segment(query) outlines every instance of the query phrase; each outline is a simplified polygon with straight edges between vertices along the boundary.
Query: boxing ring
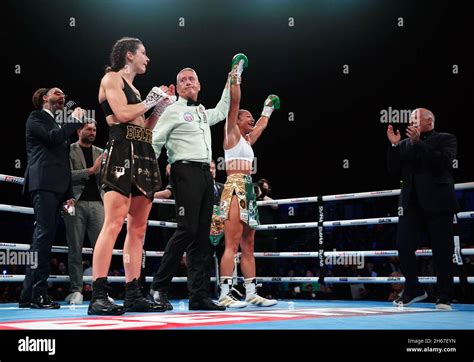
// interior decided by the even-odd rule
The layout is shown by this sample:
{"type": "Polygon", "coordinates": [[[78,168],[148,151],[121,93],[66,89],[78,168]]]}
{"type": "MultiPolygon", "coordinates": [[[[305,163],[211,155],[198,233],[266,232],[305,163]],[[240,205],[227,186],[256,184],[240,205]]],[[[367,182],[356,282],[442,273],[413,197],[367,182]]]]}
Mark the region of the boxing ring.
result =
{"type": "MultiPolygon", "coordinates": [[[[357,300],[348,301],[332,300],[280,300],[276,306],[268,308],[249,306],[243,309],[228,309],[222,312],[188,311],[187,300],[172,300],[173,311],[162,313],[127,313],[121,316],[87,316],[87,302],[81,305],[70,305],[62,302],[59,310],[20,309],[17,304],[0,304],[0,329],[31,330],[37,329],[110,330],[143,330],[184,329],[188,330],[209,329],[243,329],[272,330],[299,329],[338,330],[353,329],[376,330],[380,329],[461,330],[474,330],[474,304],[453,304],[453,312],[436,310],[433,303],[417,303],[405,308],[394,307],[391,302],[384,302],[357,300]]],[[[323,268],[327,257],[361,257],[365,258],[398,256],[397,250],[329,251],[325,249],[324,232],[327,228],[333,228],[398,223],[398,217],[387,217],[328,221],[324,219],[325,202],[397,196],[401,190],[390,190],[263,201],[258,202],[259,206],[279,205],[305,203],[317,203],[317,222],[311,222],[259,225],[256,230],[318,229],[315,244],[315,251],[301,252],[255,252],[255,258],[314,258],[319,260],[319,266],[323,268]]],[[[404,277],[258,277],[259,282],[268,283],[382,284],[404,283],[404,277]]],[[[459,236],[455,234],[453,261],[459,265],[463,263],[462,256],[474,255],[474,248],[460,248],[459,236]]],[[[33,214],[33,208],[0,204],[0,212],[33,214]]],[[[0,250],[29,251],[30,244],[0,243],[0,250]]],[[[454,223],[465,222],[474,218],[474,211],[463,211],[454,216],[454,223]]],[[[1,274],[0,283],[23,281],[24,275],[1,274]]],[[[148,220],[148,227],[176,228],[176,223],[148,220]]],[[[454,284],[474,284],[474,276],[454,276],[454,284]]],[[[17,184],[23,184],[23,178],[0,174],[0,181],[17,184]]],[[[51,275],[48,282],[69,282],[69,275],[51,275]]],[[[474,189],[474,182],[455,184],[455,190],[474,189]]],[[[421,284],[436,284],[436,276],[419,277],[421,284]]],[[[144,251],[146,257],[163,257],[163,251],[144,251]]],[[[53,246],[52,253],[67,253],[67,246],[53,246]]],[[[417,256],[432,256],[431,249],[416,250],[417,256]]],[[[108,276],[109,282],[124,282],[125,277],[108,276]]],[[[174,204],[174,200],[155,200],[156,204],[174,204]]],[[[173,282],[180,283],[188,281],[186,277],[174,277],[173,282]]],[[[216,277],[210,280],[215,283],[218,277],[217,259],[215,257],[216,277]]],[[[92,248],[83,248],[83,254],[92,254],[92,248]]],[[[92,282],[92,276],[84,276],[83,282],[92,282]]],[[[122,255],[122,250],[114,249],[113,255],[122,255]]],[[[152,282],[152,276],[146,276],[146,282],[152,282]]]]}

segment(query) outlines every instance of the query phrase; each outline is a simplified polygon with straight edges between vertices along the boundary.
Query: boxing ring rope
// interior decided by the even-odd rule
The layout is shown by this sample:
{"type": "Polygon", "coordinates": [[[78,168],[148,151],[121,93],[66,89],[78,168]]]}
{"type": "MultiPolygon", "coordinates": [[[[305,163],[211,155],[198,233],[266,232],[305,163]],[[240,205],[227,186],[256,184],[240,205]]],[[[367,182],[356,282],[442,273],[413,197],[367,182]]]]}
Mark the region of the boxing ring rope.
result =
{"type": "MultiPolygon", "coordinates": [[[[366,225],[389,224],[398,223],[398,217],[390,217],[344,220],[324,221],[323,216],[324,209],[321,203],[329,201],[345,201],[355,199],[395,196],[400,195],[400,189],[346,194],[319,196],[300,198],[258,201],[257,206],[266,206],[313,202],[319,204],[319,222],[258,225],[257,230],[271,230],[319,228],[320,238],[320,245],[322,245],[322,231],[324,227],[340,227],[366,225]]],[[[315,258],[360,256],[365,257],[379,257],[398,256],[398,252],[394,250],[358,251],[325,251],[320,248],[320,252],[254,252],[255,257],[266,258],[315,258]]],[[[258,277],[261,282],[319,282],[323,279],[325,283],[404,283],[404,277],[280,277],[258,277]]],[[[33,208],[12,205],[0,204],[0,211],[27,214],[33,214],[33,208]]],[[[0,243],[0,249],[29,251],[30,244],[0,243]]],[[[148,220],[148,226],[158,227],[177,228],[177,223],[162,221],[148,220]]],[[[7,182],[17,184],[23,184],[23,178],[8,175],[0,174],[0,182],[7,182]]],[[[0,281],[22,281],[23,275],[9,275],[0,275],[0,281]]],[[[464,211],[456,214],[457,219],[474,219],[474,211],[464,211]]],[[[474,182],[455,184],[455,190],[474,189],[474,182]]],[[[69,276],[53,275],[47,281],[56,282],[64,282],[69,281],[69,276]]],[[[420,249],[415,252],[417,256],[432,256],[432,249],[420,249]]],[[[474,248],[466,248],[456,251],[461,255],[474,255],[474,248]]],[[[151,257],[162,257],[164,252],[156,251],[144,251],[145,255],[151,257]]],[[[52,246],[52,252],[67,253],[68,247],[64,246],[52,246]]],[[[436,277],[419,277],[420,283],[436,283],[436,277]]],[[[174,200],[166,199],[155,199],[152,203],[163,204],[175,204],[174,200]]],[[[123,282],[125,277],[109,277],[111,282],[123,282]]],[[[172,282],[187,282],[187,277],[175,277],[172,282]]],[[[92,254],[93,248],[83,248],[83,254],[92,254]]],[[[113,255],[123,255],[123,250],[113,249],[113,255]]],[[[466,277],[467,283],[474,283],[474,277],[466,277]]],[[[89,282],[92,277],[85,276],[83,282],[89,282]]],[[[454,276],[454,282],[459,284],[460,278],[454,276]]],[[[152,281],[152,277],[145,277],[147,282],[152,281]]],[[[210,281],[217,281],[214,276],[210,281]]]]}
{"type": "MultiPolygon", "coordinates": [[[[353,256],[376,257],[398,256],[398,250],[376,250],[374,251],[332,251],[324,252],[324,256],[333,257],[346,257],[353,256]]],[[[254,252],[254,256],[260,258],[310,258],[319,257],[319,252],[254,252]]],[[[29,244],[7,243],[0,243],[0,250],[5,249],[19,251],[27,251],[31,248],[29,244]]],[[[418,256],[432,256],[432,249],[419,249],[414,253],[418,256]]],[[[52,252],[61,253],[68,253],[68,246],[52,246],[52,252]]],[[[163,251],[145,251],[145,255],[148,257],[162,257],[164,253],[163,251]]],[[[474,248],[464,248],[460,250],[462,255],[474,255],[474,248]]],[[[93,252],[93,248],[82,248],[82,254],[91,255],[93,252]]],[[[113,249],[113,255],[123,255],[123,250],[119,249],[113,249]]]]}
{"type": "MultiPolygon", "coordinates": [[[[325,283],[332,284],[340,283],[344,284],[361,283],[376,284],[399,283],[405,283],[405,277],[325,277],[325,283]]],[[[320,277],[258,277],[259,282],[274,283],[316,283],[320,282],[320,277]]],[[[9,275],[0,275],[0,282],[23,282],[25,275],[9,275]]],[[[65,275],[52,275],[48,278],[48,282],[64,283],[69,282],[69,276],[65,275]]],[[[419,282],[423,284],[435,284],[437,277],[419,277],[419,282]]],[[[108,276],[107,279],[110,283],[125,282],[125,276],[108,276]]],[[[182,283],[187,282],[187,277],[173,277],[172,282],[182,283]]],[[[92,276],[83,276],[83,283],[92,283],[92,276]]],[[[466,277],[469,284],[474,284],[474,277],[466,277]]],[[[452,281],[456,284],[460,283],[460,277],[454,277],[452,281]]],[[[153,277],[149,276],[145,278],[147,282],[153,282],[153,277]]],[[[217,278],[211,277],[211,282],[215,282],[217,278]]],[[[244,281],[243,277],[238,277],[238,281],[244,281]]]]}
{"type": "MultiPolygon", "coordinates": [[[[0,243],[0,250],[3,249],[13,250],[20,251],[27,251],[31,248],[29,244],[7,243],[0,243]]],[[[68,253],[68,246],[52,246],[52,252],[61,253],[68,253]]],[[[162,257],[165,251],[146,251],[146,256],[151,257],[162,257]]],[[[82,254],[87,254],[91,255],[93,252],[93,248],[82,248],[82,254]]],[[[113,255],[123,255],[123,250],[117,249],[113,249],[113,255]]]]}
{"type": "MultiPolygon", "coordinates": [[[[355,219],[345,220],[339,220],[319,222],[306,222],[298,223],[276,224],[272,224],[260,225],[256,227],[256,230],[270,230],[293,229],[297,229],[316,228],[320,226],[331,227],[356,226],[363,225],[391,224],[398,223],[398,217],[383,217],[381,218],[355,219]]],[[[33,215],[34,213],[33,208],[24,207],[12,205],[0,204],[0,211],[16,213],[29,214],[33,215]]],[[[164,221],[148,220],[148,226],[157,227],[177,228],[177,223],[164,221]]],[[[456,213],[458,219],[467,219],[474,218],[474,211],[456,213]]]]}

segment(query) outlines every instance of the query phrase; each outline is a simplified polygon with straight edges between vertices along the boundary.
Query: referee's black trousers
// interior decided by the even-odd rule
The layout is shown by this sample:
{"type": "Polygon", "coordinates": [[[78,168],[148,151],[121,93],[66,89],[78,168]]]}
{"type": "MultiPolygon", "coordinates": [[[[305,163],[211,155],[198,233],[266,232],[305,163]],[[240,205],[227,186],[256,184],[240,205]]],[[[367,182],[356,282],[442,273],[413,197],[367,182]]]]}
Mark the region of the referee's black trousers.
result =
{"type": "Polygon", "coordinates": [[[210,283],[211,249],[209,237],[213,204],[213,179],[209,169],[209,165],[204,163],[186,163],[174,162],[171,167],[171,183],[176,204],[176,211],[178,227],[166,246],[164,254],[159,269],[152,282],[151,289],[161,291],[168,291],[171,281],[177,270],[184,252],[186,251],[187,272],[189,297],[190,301],[198,301],[210,297],[210,283]]]}

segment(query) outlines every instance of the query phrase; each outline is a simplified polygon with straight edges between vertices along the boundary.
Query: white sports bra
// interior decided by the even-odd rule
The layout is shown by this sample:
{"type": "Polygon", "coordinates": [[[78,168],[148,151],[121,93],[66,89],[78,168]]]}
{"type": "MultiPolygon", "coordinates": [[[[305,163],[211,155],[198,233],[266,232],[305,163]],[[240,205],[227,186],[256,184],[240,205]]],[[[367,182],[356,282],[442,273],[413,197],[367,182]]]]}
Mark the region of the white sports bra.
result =
{"type": "Polygon", "coordinates": [[[225,162],[233,160],[244,160],[252,163],[254,158],[254,153],[252,148],[250,144],[246,141],[242,135],[241,136],[239,142],[232,148],[228,150],[224,149],[225,157],[225,162]]]}

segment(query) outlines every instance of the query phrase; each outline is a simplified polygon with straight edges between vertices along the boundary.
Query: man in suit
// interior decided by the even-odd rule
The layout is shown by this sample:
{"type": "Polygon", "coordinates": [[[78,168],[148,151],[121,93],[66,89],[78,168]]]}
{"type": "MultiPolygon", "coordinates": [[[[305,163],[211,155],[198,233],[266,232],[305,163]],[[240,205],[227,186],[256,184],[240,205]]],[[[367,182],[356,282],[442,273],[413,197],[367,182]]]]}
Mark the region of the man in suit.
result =
{"type": "Polygon", "coordinates": [[[60,306],[49,297],[47,280],[50,273],[50,255],[62,209],[64,201],[69,209],[74,206],[69,159],[69,148],[68,139],[80,125],[80,120],[84,115],[84,111],[79,108],[75,109],[71,117],[66,119],[60,127],[55,119],[56,115],[64,110],[65,95],[60,88],[53,88],[40,88],[33,95],[33,104],[37,110],[31,112],[26,123],[26,146],[28,163],[25,174],[24,192],[28,191],[31,197],[36,221],[30,251],[37,253],[38,263],[37,268],[27,267],[19,304],[22,308],[56,309],[60,306]]]}
{"type": "Polygon", "coordinates": [[[75,207],[75,215],[65,214],[64,218],[68,248],[68,267],[70,279],[70,293],[65,300],[71,304],[82,304],[83,300],[82,290],[83,282],[82,248],[86,232],[93,248],[104,222],[104,210],[99,181],[100,166],[103,150],[93,145],[96,138],[96,121],[88,118],[87,123],[77,130],[78,141],[71,144],[69,157],[71,166],[73,194],[77,201],[75,207]]]}
{"type": "Polygon", "coordinates": [[[453,215],[459,209],[454,190],[454,182],[452,174],[452,163],[456,156],[457,150],[457,140],[454,135],[447,133],[439,133],[434,130],[435,117],[431,111],[420,107],[411,114],[410,123],[406,131],[408,138],[401,140],[400,132],[389,125],[387,131],[388,138],[391,143],[387,154],[388,168],[391,174],[402,176],[402,185],[398,210],[399,218],[397,238],[397,246],[399,254],[402,272],[406,279],[405,288],[402,295],[393,302],[398,306],[406,306],[427,298],[427,294],[418,282],[416,257],[414,252],[418,247],[424,230],[428,231],[433,251],[433,259],[437,274],[437,298],[436,309],[451,310],[450,300],[452,295],[453,283],[453,267],[452,263],[453,249],[453,215]]]}

